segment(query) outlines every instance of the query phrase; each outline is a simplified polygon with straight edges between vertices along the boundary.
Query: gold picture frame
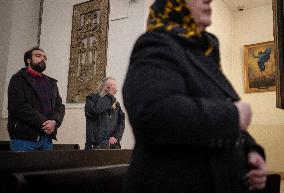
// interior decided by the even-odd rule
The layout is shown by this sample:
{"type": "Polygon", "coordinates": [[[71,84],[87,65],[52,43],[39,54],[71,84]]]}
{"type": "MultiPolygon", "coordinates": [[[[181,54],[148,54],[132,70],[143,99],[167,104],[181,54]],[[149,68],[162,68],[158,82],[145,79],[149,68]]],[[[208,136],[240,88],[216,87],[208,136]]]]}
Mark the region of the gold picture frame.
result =
{"type": "Polygon", "coordinates": [[[254,44],[244,46],[244,77],[245,89],[244,89],[246,93],[256,92],[271,91],[276,91],[276,85],[275,80],[276,76],[275,53],[275,48],[274,41],[268,41],[270,42],[265,42],[254,44]]]}
{"type": "Polygon", "coordinates": [[[284,4],[283,0],[274,0],[272,1],[273,5],[273,21],[274,37],[275,45],[276,51],[275,49],[276,69],[276,107],[282,109],[284,109],[284,63],[284,55],[283,57],[284,51],[284,40],[283,36],[284,30],[283,31],[284,23],[284,4]]]}

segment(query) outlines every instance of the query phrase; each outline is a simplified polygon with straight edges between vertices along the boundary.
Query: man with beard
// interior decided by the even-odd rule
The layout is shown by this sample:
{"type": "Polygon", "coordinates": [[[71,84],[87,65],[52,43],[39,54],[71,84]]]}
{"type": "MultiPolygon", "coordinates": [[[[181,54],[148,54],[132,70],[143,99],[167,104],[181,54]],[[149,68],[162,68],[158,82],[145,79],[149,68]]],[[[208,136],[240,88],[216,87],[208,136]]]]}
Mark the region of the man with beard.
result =
{"type": "Polygon", "coordinates": [[[63,120],[65,112],[65,107],[62,103],[62,100],[59,94],[56,80],[42,73],[46,68],[46,64],[47,58],[46,54],[42,49],[35,47],[28,51],[24,55],[24,60],[26,68],[23,68],[13,75],[10,81],[8,89],[8,130],[11,141],[10,144],[11,151],[25,151],[48,150],[52,150],[53,146],[52,139],[56,139],[57,128],[60,126],[63,120]]]}

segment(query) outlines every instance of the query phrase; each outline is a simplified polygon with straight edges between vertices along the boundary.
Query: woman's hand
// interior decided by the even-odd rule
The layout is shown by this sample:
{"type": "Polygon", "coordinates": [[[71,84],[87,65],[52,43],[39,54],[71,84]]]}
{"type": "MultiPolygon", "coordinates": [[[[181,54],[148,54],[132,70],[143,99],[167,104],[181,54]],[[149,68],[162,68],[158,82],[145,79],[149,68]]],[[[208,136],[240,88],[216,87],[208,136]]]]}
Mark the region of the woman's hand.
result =
{"type": "Polygon", "coordinates": [[[264,160],[260,154],[256,152],[253,151],[248,154],[248,163],[251,168],[251,170],[246,174],[245,179],[247,184],[249,188],[249,190],[256,190],[263,189],[265,188],[266,180],[266,164],[264,160]]]}
{"type": "Polygon", "coordinates": [[[251,122],[252,115],[252,111],[250,105],[248,103],[241,101],[239,101],[234,103],[238,110],[239,114],[239,123],[240,129],[245,131],[245,129],[246,131],[251,122]]]}

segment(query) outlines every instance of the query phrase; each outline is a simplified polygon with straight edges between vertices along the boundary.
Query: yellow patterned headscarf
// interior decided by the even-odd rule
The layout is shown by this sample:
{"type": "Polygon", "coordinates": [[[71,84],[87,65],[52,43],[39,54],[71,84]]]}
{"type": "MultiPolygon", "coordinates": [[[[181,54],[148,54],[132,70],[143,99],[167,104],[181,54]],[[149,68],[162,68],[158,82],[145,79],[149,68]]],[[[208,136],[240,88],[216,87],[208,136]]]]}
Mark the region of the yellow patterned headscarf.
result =
{"type": "MultiPolygon", "coordinates": [[[[187,39],[196,38],[202,38],[203,34],[198,32],[196,23],[195,23],[193,18],[190,13],[190,11],[184,0],[156,0],[151,7],[150,12],[147,23],[147,31],[153,31],[156,29],[161,28],[165,30],[176,34],[187,39]]],[[[213,51],[213,47],[208,41],[208,47],[204,51],[204,56],[209,56],[213,51]]]]}

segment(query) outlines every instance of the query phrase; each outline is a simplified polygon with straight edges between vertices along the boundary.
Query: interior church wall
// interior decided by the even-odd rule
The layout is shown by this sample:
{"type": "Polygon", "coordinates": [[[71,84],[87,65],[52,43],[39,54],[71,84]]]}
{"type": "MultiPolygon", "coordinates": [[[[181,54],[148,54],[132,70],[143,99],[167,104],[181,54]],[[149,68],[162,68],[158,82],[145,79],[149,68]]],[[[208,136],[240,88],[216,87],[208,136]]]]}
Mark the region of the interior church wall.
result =
{"type": "MultiPolygon", "coordinates": [[[[118,99],[122,102],[121,90],[127,68],[131,50],[136,39],[146,28],[146,22],[149,11],[149,7],[153,2],[153,0],[139,1],[134,1],[129,4],[127,0],[120,1],[110,0],[110,20],[116,21],[110,21],[109,30],[107,75],[112,75],[117,79],[119,88],[118,99]],[[128,17],[125,19],[118,19],[128,17]]],[[[72,15],[73,5],[83,2],[82,0],[45,0],[43,7],[43,18],[41,36],[41,46],[48,54],[48,68],[45,72],[58,80],[59,89],[64,102],[66,102],[67,85],[69,64],[69,54],[71,39],[72,15]]],[[[230,50],[232,35],[232,14],[227,6],[220,0],[213,1],[213,7],[216,14],[213,14],[213,24],[209,30],[218,36],[220,40],[222,59],[222,64],[224,72],[229,76],[231,60],[230,50]],[[223,35],[223,28],[227,30],[227,34],[223,35]],[[220,29],[219,25],[224,26],[220,29]]],[[[66,113],[64,121],[58,133],[58,143],[79,143],[81,147],[84,147],[85,133],[85,129],[84,104],[66,104],[66,113]]],[[[133,135],[128,121],[127,120],[126,128],[122,143],[122,148],[132,148],[134,143],[133,135]]],[[[16,70],[9,70],[8,77],[16,70]]],[[[21,57],[24,51],[20,50],[22,52],[21,57]]]]}
{"type": "MultiPolygon", "coordinates": [[[[0,46],[1,44],[0,51],[0,112],[2,112],[3,103],[4,97],[4,93],[3,91],[5,87],[6,70],[7,68],[9,49],[9,44],[11,25],[11,17],[12,1],[10,1],[0,0],[1,5],[0,8],[0,23],[2,27],[1,26],[0,46]]],[[[5,121],[3,120],[1,115],[0,120],[0,138],[6,138],[3,136],[5,132],[2,132],[2,128],[5,128],[5,121]]]]}
{"type": "Polygon", "coordinates": [[[4,1],[6,0],[1,0],[0,12],[1,16],[0,18],[1,30],[1,42],[0,63],[1,67],[0,74],[1,72],[0,83],[0,99],[1,107],[0,134],[0,140],[8,140],[8,134],[6,130],[7,119],[7,89],[9,81],[11,76],[22,67],[24,67],[23,56],[24,52],[32,47],[36,45],[36,40],[38,28],[39,3],[40,1],[36,0],[20,1],[16,0],[4,1]]]}
{"type": "Polygon", "coordinates": [[[228,79],[230,79],[231,75],[232,65],[232,50],[231,52],[233,45],[232,46],[233,30],[233,14],[229,7],[221,0],[216,0],[212,2],[212,24],[207,30],[215,35],[219,39],[220,49],[220,64],[222,68],[223,73],[225,74],[228,79]]]}
{"type": "Polygon", "coordinates": [[[266,92],[244,93],[244,51],[243,46],[245,45],[274,40],[273,33],[273,14],[271,5],[264,6],[245,10],[241,12],[238,11],[234,12],[233,47],[232,82],[243,100],[248,102],[251,104],[253,112],[252,124],[249,129],[251,133],[257,140],[261,144],[265,147],[267,155],[268,170],[273,171],[284,171],[284,144],[281,142],[284,137],[284,111],[276,108],[276,91],[266,92]]]}
{"type": "MultiPolygon", "coordinates": [[[[51,64],[46,73],[52,74],[58,81],[59,87],[62,97],[65,103],[67,88],[68,72],[70,40],[72,20],[72,6],[77,3],[82,2],[80,0],[61,3],[53,0],[45,0],[44,7],[42,28],[41,41],[41,47],[46,50],[49,55],[49,63],[51,64]],[[60,19],[60,15],[66,16],[60,19]],[[57,66],[52,66],[55,62],[57,66]],[[57,20],[56,24],[53,22],[57,20]]],[[[153,1],[136,1],[129,4],[127,9],[120,7],[120,9],[125,10],[128,18],[120,20],[110,21],[109,31],[107,65],[107,75],[112,75],[117,79],[119,91],[118,96],[119,101],[122,101],[121,91],[125,75],[127,70],[128,62],[131,50],[136,39],[145,29],[149,6],[153,1]]],[[[84,104],[66,104],[66,116],[58,134],[59,139],[58,143],[79,143],[81,147],[84,147],[85,133],[85,129],[84,104]]],[[[218,28],[219,22],[229,31],[228,35],[222,37],[221,49],[225,49],[222,53],[224,57],[224,64],[231,64],[231,60],[232,56],[230,51],[225,51],[231,45],[232,33],[232,21],[227,18],[232,18],[232,14],[227,6],[223,2],[219,0],[214,5],[218,12],[223,14],[221,16],[217,14],[213,16],[216,21],[210,29],[213,33],[221,35],[223,30],[218,28]]],[[[134,143],[132,131],[128,121],[126,121],[126,127],[122,142],[122,148],[132,148],[134,143]]],[[[114,6],[114,0],[110,2],[110,20],[117,19],[117,17],[126,17],[122,12],[118,13],[119,6],[123,6],[123,4],[114,6]]],[[[229,72],[228,65],[225,71],[229,72]]]]}
{"type": "MultiPolygon", "coordinates": [[[[249,9],[242,12],[232,12],[222,0],[216,0],[212,2],[213,10],[213,24],[208,30],[217,36],[220,42],[222,70],[232,83],[243,100],[250,103],[254,112],[252,124],[249,130],[259,143],[263,144],[267,153],[268,170],[273,171],[284,171],[283,165],[284,157],[284,145],[280,141],[284,136],[284,126],[283,111],[275,108],[276,92],[244,93],[244,81],[243,45],[273,40],[273,22],[271,6],[265,6],[249,9]]],[[[0,0],[0,24],[6,28],[1,31],[0,67],[0,109],[3,109],[2,117],[7,119],[7,100],[6,96],[7,86],[11,75],[23,66],[23,53],[28,49],[36,44],[38,10],[39,0],[11,1],[0,0]]],[[[136,0],[129,4],[127,0],[119,1],[118,5],[116,0],[110,0],[111,14],[109,29],[107,75],[112,75],[117,79],[119,88],[118,99],[122,102],[121,90],[127,68],[130,53],[135,40],[145,29],[145,24],[148,13],[148,7],[154,0],[136,0]],[[123,6],[123,1],[127,2],[127,7],[123,6]]],[[[82,0],[45,0],[44,7],[41,40],[41,46],[48,54],[48,63],[47,74],[57,79],[61,95],[65,104],[66,100],[69,61],[69,53],[71,40],[72,14],[73,5],[84,1],[82,0]]],[[[67,104],[65,120],[58,134],[59,143],[78,143],[84,148],[85,129],[84,104],[67,104]]],[[[122,142],[122,148],[133,148],[134,140],[130,126],[127,120],[126,130],[122,142]]],[[[6,129],[6,119],[1,119],[0,124],[0,140],[9,140],[6,129]]]]}
{"type": "MultiPolygon", "coordinates": [[[[130,2],[126,0],[121,1],[111,0],[110,3],[110,16],[108,38],[108,42],[107,63],[106,72],[108,76],[112,76],[117,80],[118,88],[117,98],[123,105],[121,92],[127,68],[131,50],[136,39],[144,30],[144,1],[136,1],[130,2]]],[[[47,52],[49,57],[48,62],[48,68],[46,73],[51,75],[57,79],[60,92],[64,103],[66,102],[69,62],[71,37],[73,5],[83,2],[82,0],[71,0],[67,1],[63,0],[44,0],[44,6],[41,39],[41,47],[47,52]]],[[[85,126],[84,103],[78,104],[72,104],[66,103],[66,113],[64,121],[58,133],[58,143],[79,143],[81,148],[84,148],[85,136],[85,126]]],[[[122,141],[122,148],[132,148],[134,143],[134,139],[128,120],[126,122],[126,127],[122,141]]]]}

